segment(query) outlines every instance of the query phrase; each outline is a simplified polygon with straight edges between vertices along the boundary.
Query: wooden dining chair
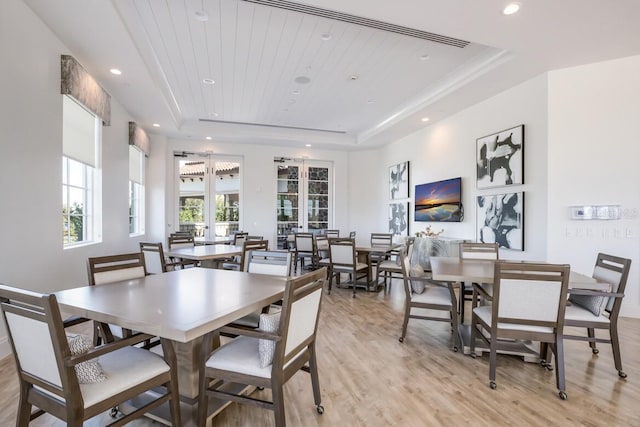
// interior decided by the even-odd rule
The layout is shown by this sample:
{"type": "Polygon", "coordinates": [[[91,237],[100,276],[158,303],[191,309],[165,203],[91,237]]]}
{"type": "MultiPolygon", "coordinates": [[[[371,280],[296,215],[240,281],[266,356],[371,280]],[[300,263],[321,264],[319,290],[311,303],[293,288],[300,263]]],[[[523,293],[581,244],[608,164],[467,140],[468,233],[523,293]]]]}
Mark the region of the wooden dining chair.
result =
{"type": "Polygon", "coordinates": [[[234,260],[222,263],[222,268],[224,269],[238,271],[244,271],[247,255],[249,253],[252,251],[257,251],[261,250],[264,251],[268,250],[268,240],[245,240],[242,246],[243,247],[241,255],[234,258],[234,260]]]}
{"type": "Polygon", "coordinates": [[[339,238],[340,230],[336,229],[327,229],[325,233],[324,233],[327,237],[328,238],[339,238]]]}
{"type": "MultiPolygon", "coordinates": [[[[393,234],[389,233],[371,233],[370,239],[370,243],[371,247],[382,246],[387,247],[393,245],[393,234]]],[[[372,267],[377,265],[381,262],[390,258],[387,251],[379,252],[371,251],[368,261],[372,263],[372,267]]]]}
{"type": "MultiPolygon", "coordinates": [[[[397,278],[402,279],[403,277],[400,253],[401,252],[397,251],[394,259],[385,260],[380,262],[376,270],[376,279],[375,281],[376,285],[379,283],[381,274],[383,276],[385,291],[387,291],[387,285],[389,290],[391,289],[392,278],[397,278]]],[[[415,237],[408,237],[405,244],[404,249],[409,259],[411,259],[415,237]]]]}
{"type": "Polygon", "coordinates": [[[305,260],[308,260],[308,267],[312,269],[315,264],[315,257],[316,251],[314,234],[306,232],[297,232],[295,235],[294,268],[297,273],[297,267],[299,262],[301,270],[305,268],[305,260]]]}
{"type": "Polygon", "coordinates": [[[146,270],[147,274],[157,274],[172,271],[181,263],[177,262],[173,262],[165,257],[163,247],[161,242],[139,242],[141,252],[144,256],[146,270]]]}
{"type": "MultiPolygon", "coordinates": [[[[279,251],[257,250],[253,250],[247,253],[244,272],[286,277],[290,275],[291,271],[291,253],[279,251]]],[[[229,325],[232,326],[239,326],[257,328],[259,327],[259,319],[261,313],[268,313],[270,306],[266,306],[261,310],[255,312],[236,320],[229,325]]]]}
{"type": "Polygon", "coordinates": [[[262,407],[274,411],[275,425],[281,427],[286,426],[284,385],[296,373],[301,370],[310,373],[315,405],[318,413],[323,413],[316,355],[316,340],[324,279],[326,275],[324,268],[301,276],[291,278],[286,282],[282,310],[277,313],[261,315],[260,330],[241,328],[224,327],[220,332],[240,335],[211,352],[214,337],[212,333],[206,335],[201,346],[198,409],[199,427],[205,427],[207,414],[209,396],[217,399],[262,407]],[[248,395],[232,393],[223,387],[228,383],[238,383],[271,389],[272,400],[270,401],[248,395]]]}
{"type": "MultiPolygon", "coordinates": [[[[146,270],[144,256],[142,252],[131,253],[87,258],[87,265],[88,277],[90,286],[102,285],[103,284],[140,278],[146,276],[146,270]]],[[[119,326],[94,321],[94,345],[98,345],[103,341],[108,343],[113,341],[114,337],[123,338],[131,335],[132,331],[128,329],[124,329],[119,326]]]]}
{"type": "MultiPolygon", "coordinates": [[[[183,248],[193,248],[195,245],[195,241],[193,236],[177,235],[170,235],[168,239],[168,246],[169,250],[173,250],[183,248]]],[[[170,263],[172,264],[177,268],[193,267],[198,265],[198,261],[186,259],[181,259],[174,257],[170,257],[170,263]]]]}
{"type": "MultiPolygon", "coordinates": [[[[463,259],[490,260],[495,261],[499,260],[499,247],[497,243],[485,243],[463,242],[459,246],[459,257],[463,259]]],[[[473,301],[473,283],[461,282],[460,286],[458,302],[459,303],[458,310],[460,314],[461,323],[464,323],[465,315],[465,307],[466,301],[473,301]]]]}
{"type": "Polygon", "coordinates": [[[340,273],[346,273],[350,275],[353,289],[353,293],[352,297],[355,298],[356,294],[356,284],[358,277],[366,277],[367,289],[371,279],[369,275],[369,266],[365,263],[358,262],[356,257],[355,240],[347,238],[328,238],[329,244],[330,266],[328,272],[329,279],[328,288],[328,292],[330,295],[334,277],[336,278],[336,282],[339,283],[340,273]]]}
{"type": "Polygon", "coordinates": [[[408,323],[410,319],[446,322],[451,324],[454,338],[453,350],[456,351],[463,346],[459,341],[457,311],[455,307],[455,295],[452,284],[446,283],[433,282],[429,281],[427,276],[421,276],[417,277],[411,276],[410,259],[405,248],[402,248],[398,256],[400,261],[400,265],[405,294],[404,312],[404,316],[401,335],[398,341],[403,342],[407,334],[408,323]],[[448,312],[448,317],[429,315],[424,310],[429,310],[448,312]]]}
{"type": "Polygon", "coordinates": [[[142,416],[150,410],[168,402],[173,426],[181,425],[178,388],[176,356],[172,346],[168,341],[163,342],[164,357],[134,346],[150,338],[147,334],[137,334],[121,340],[93,348],[85,343],[81,336],[67,337],[56,298],[54,294],[41,294],[7,286],[0,285],[0,300],[3,314],[14,356],[20,385],[20,392],[16,426],[24,427],[44,413],[48,413],[74,427],[82,427],[83,421],[101,414],[152,389],[155,394],[141,407],[109,425],[123,425],[142,416]],[[39,409],[32,412],[34,406],[39,409]]]}
{"type": "Polygon", "coordinates": [[[605,292],[593,290],[571,289],[569,299],[570,305],[566,306],[565,317],[565,326],[576,327],[586,329],[587,335],[564,335],[564,339],[588,341],[594,355],[599,353],[596,343],[611,343],[615,367],[620,378],[626,378],[627,374],[623,370],[622,365],[617,322],[627,282],[631,264],[631,260],[602,253],[598,253],[592,277],[600,282],[610,283],[611,287],[610,292],[605,292]],[[599,329],[609,331],[609,338],[596,337],[595,331],[599,329]]]}
{"type": "MultiPolygon", "coordinates": [[[[564,320],[570,269],[569,265],[497,261],[494,270],[494,281],[492,285],[492,301],[490,305],[483,305],[473,308],[472,315],[470,347],[471,355],[475,357],[476,339],[481,339],[490,350],[489,384],[492,389],[496,388],[497,349],[504,340],[527,340],[540,342],[541,365],[547,367],[546,355],[548,347],[554,354],[556,379],[559,397],[563,400],[567,399],[565,380],[563,334],[564,320]]],[[[474,284],[474,291],[481,289],[480,285],[474,284]]]]}

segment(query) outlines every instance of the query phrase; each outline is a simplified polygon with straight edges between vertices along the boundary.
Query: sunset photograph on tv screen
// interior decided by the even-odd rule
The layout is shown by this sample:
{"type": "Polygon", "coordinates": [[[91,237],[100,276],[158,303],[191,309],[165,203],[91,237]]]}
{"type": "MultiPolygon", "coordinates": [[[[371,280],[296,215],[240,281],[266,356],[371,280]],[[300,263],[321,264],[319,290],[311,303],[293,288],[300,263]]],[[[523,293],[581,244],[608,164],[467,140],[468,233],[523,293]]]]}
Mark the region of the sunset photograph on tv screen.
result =
{"type": "Polygon", "coordinates": [[[415,221],[452,222],[459,222],[462,220],[461,197],[461,177],[447,180],[419,185],[415,186],[415,221]]]}

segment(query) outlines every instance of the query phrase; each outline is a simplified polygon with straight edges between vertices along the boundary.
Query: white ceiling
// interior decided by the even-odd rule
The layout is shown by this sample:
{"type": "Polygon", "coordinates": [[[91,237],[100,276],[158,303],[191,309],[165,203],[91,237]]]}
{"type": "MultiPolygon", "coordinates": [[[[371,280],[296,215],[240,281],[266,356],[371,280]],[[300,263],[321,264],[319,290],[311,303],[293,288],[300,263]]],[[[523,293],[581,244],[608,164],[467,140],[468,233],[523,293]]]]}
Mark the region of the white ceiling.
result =
{"type": "Polygon", "coordinates": [[[470,42],[463,48],[300,12],[239,0],[24,0],[60,38],[86,69],[150,132],[203,141],[207,135],[218,141],[256,142],[350,149],[367,148],[393,141],[545,71],[640,53],[640,0],[522,0],[519,14],[504,17],[501,12],[506,0],[304,0],[303,4],[470,42]],[[108,72],[114,66],[124,73],[117,77],[108,72]],[[308,77],[309,83],[296,83],[296,77],[308,77]],[[213,79],[215,84],[205,84],[202,79],[213,79]],[[207,20],[198,19],[205,12],[207,20]]]}

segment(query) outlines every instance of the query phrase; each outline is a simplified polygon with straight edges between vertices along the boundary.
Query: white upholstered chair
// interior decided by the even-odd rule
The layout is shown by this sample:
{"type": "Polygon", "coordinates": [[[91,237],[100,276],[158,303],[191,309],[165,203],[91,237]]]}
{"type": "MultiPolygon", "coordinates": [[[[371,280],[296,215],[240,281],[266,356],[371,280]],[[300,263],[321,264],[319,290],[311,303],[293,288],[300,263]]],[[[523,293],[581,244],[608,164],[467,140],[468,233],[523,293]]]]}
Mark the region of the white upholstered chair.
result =
{"type": "Polygon", "coordinates": [[[297,273],[298,262],[300,264],[300,268],[304,270],[305,264],[305,260],[308,260],[308,265],[313,267],[315,263],[315,258],[316,252],[314,235],[312,233],[304,232],[295,233],[294,269],[297,273]]]}
{"type": "Polygon", "coordinates": [[[461,345],[459,341],[459,335],[457,331],[458,320],[455,305],[455,293],[451,284],[442,284],[435,282],[430,282],[428,276],[421,276],[415,277],[411,276],[410,267],[410,259],[404,247],[398,255],[399,259],[405,294],[405,305],[404,316],[401,335],[398,341],[403,342],[406,336],[409,319],[413,319],[446,322],[451,324],[454,338],[453,350],[457,352],[461,345]],[[429,310],[446,312],[448,316],[441,316],[427,315],[424,309],[429,310]]]}
{"type": "Polygon", "coordinates": [[[67,426],[78,427],[83,426],[83,421],[103,413],[120,404],[153,389],[156,397],[141,408],[117,420],[115,425],[122,425],[142,416],[150,410],[168,401],[173,425],[180,425],[180,413],[175,353],[171,344],[164,341],[164,357],[159,356],[143,349],[131,346],[149,339],[150,335],[138,334],[76,354],[72,352],[66,335],[55,295],[42,294],[0,285],[0,298],[3,314],[15,359],[20,387],[19,404],[16,425],[22,427],[27,426],[29,422],[46,412],[66,422],[67,426]],[[99,365],[91,361],[99,356],[99,365]],[[39,408],[32,413],[32,406],[39,408]],[[82,365],[80,372],[75,369],[82,365]]]}
{"type": "Polygon", "coordinates": [[[328,273],[329,277],[328,292],[330,295],[334,276],[339,284],[339,278],[341,273],[346,273],[350,275],[353,288],[353,296],[355,299],[356,293],[356,283],[359,276],[361,277],[365,276],[367,281],[365,286],[369,287],[370,278],[368,265],[357,261],[354,239],[344,238],[337,238],[333,239],[328,239],[329,243],[330,265],[328,273]]]}
{"type": "Polygon", "coordinates": [[[241,335],[210,353],[207,349],[212,348],[213,334],[207,334],[201,347],[200,388],[198,404],[199,426],[205,427],[209,396],[221,400],[254,405],[273,410],[275,417],[275,425],[279,427],[285,426],[284,384],[300,369],[310,373],[315,404],[318,412],[323,413],[324,409],[321,405],[321,399],[316,356],[316,338],[323,285],[326,273],[323,268],[302,276],[290,278],[286,284],[281,312],[277,314],[262,315],[270,318],[260,330],[224,327],[222,332],[241,335]],[[248,396],[233,394],[221,387],[228,382],[245,384],[265,388],[270,388],[272,392],[272,402],[248,396]]]}
{"type": "MultiPolygon", "coordinates": [[[[548,363],[544,360],[548,346],[555,355],[555,363],[556,383],[561,399],[566,400],[563,340],[563,331],[570,267],[566,265],[497,261],[495,265],[491,304],[473,308],[471,330],[471,355],[475,357],[476,338],[482,339],[490,349],[489,385],[492,389],[496,389],[496,376],[497,350],[501,341],[519,339],[541,342],[541,365],[546,367],[548,363]]],[[[475,283],[473,288],[481,288],[475,283]]]]}
{"type": "Polygon", "coordinates": [[[140,250],[144,256],[145,266],[147,274],[158,274],[174,270],[176,263],[173,263],[165,258],[163,247],[161,242],[139,242],[140,250]]]}
{"type": "Polygon", "coordinates": [[[592,277],[601,282],[610,283],[612,292],[603,292],[591,290],[571,289],[569,299],[571,304],[566,307],[565,316],[565,326],[577,327],[586,329],[587,336],[573,335],[564,335],[565,339],[588,341],[593,353],[598,354],[596,343],[611,343],[615,367],[620,377],[626,378],[627,376],[622,367],[617,321],[625,290],[631,264],[631,260],[610,255],[599,253],[597,258],[592,277]],[[610,338],[596,337],[595,333],[597,329],[608,330],[610,338]]]}
{"type": "MultiPolygon", "coordinates": [[[[144,256],[141,252],[88,258],[87,264],[89,285],[94,286],[103,284],[140,278],[146,276],[146,270],[144,256]]],[[[114,341],[114,337],[121,338],[125,337],[131,334],[130,330],[122,328],[116,325],[110,325],[94,321],[94,345],[99,345],[102,339],[106,342],[114,341]]]]}

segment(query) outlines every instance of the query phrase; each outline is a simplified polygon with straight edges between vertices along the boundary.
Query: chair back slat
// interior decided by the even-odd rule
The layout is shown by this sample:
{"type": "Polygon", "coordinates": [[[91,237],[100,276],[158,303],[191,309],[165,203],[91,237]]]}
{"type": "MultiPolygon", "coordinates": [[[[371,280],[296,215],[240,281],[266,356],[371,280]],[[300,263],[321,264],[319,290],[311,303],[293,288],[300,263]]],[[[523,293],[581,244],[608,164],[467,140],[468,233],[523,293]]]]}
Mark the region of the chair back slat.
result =
{"type": "Polygon", "coordinates": [[[240,261],[239,271],[245,271],[245,263],[247,258],[247,254],[252,251],[264,251],[268,250],[268,240],[246,240],[243,244],[243,251],[241,256],[240,261]]]}
{"type": "Polygon", "coordinates": [[[140,252],[133,253],[89,258],[87,263],[89,280],[89,285],[96,285],[144,277],[146,274],[144,255],[140,252]]]}
{"type": "Polygon", "coordinates": [[[171,235],[168,239],[168,248],[171,250],[187,247],[192,247],[196,244],[193,236],[179,235],[171,235]]]}
{"type": "Polygon", "coordinates": [[[311,233],[296,233],[295,238],[296,251],[301,252],[306,252],[313,253],[314,248],[313,244],[314,240],[314,235],[311,233]]]}
{"type": "Polygon", "coordinates": [[[234,234],[234,238],[233,245],[240,246],[242,246],[248,239],[248,233],[246,232],[237,232],[235,233],[234,234]]]}
{"type": "Polygon", "coordinates": [[[248,253],[245,263],[245,271],[253,273],[281,276],[289,276],[291,267],[291,253],[287,252],[253,250],[248,253]]]}
{"type": "Polygon", "coordinates": [[[388,246],[392,244],[392,240],[393,236],[391,233],[371,233],[371,238],[370,240],[371,246],[388,246]]]}
{"type": "Polygon", "coordinates": [[[467,259],[492,260],[498,260],[499,258],[498,243],[481,243],[463,242],[460,246],[460,258],[467,259]]]}
{"type": "Polygon", "coordinates": [[[341,237],[339,235],[340,231],[337,229],[327,229],[325,235],[329,238],[337,238],[341,237]]]}

